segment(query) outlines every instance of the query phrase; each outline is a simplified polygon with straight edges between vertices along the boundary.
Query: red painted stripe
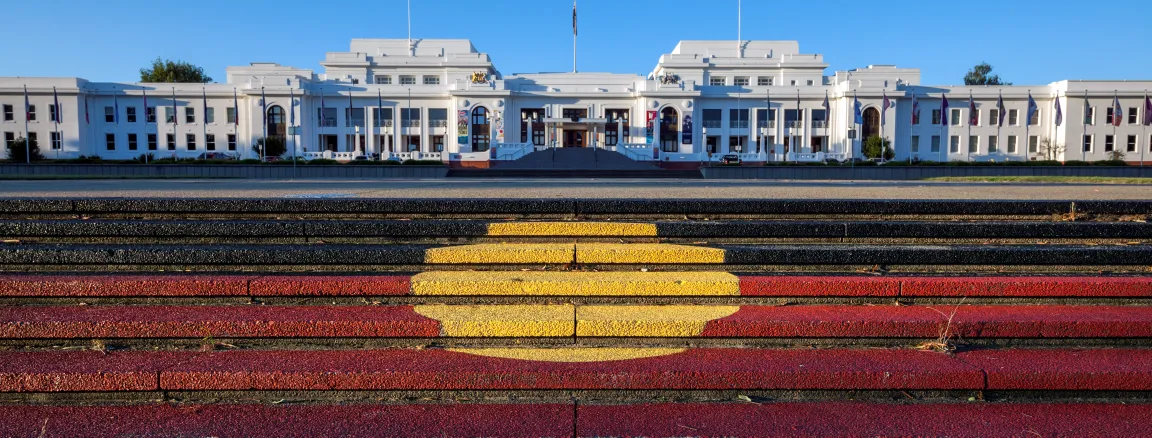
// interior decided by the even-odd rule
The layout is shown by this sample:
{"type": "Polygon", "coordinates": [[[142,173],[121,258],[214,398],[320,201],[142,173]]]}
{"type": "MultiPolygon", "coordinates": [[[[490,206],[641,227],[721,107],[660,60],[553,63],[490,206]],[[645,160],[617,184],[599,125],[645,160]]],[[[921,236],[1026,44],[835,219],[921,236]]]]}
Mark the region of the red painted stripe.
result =
{"type": "Polygon", "coordinates": [[[309,306],[305,307],[239,305],[235,306],[116,306],[0,307],[0,339],[146,338],[195,338],[218,337],[271,338],[348,337],[437,337],[440,333],[440,323],[416,313],[411,306],[309,306]]]}
{"type": "Polygon", "coordinates": [[[899,279],[887,277],[815,276],[741,276],[740,281],[740,290],[742,296],[821,297],[897,297],[900,289],[899,279]]]}
{"type": "Polygon", "coordinates": [[[290,437],[387,436],[570,436],[574,428],[574,409],[572,404],[492,405],[453,404],[449,405],[343,405],[276,406],[247,404],[235,405],[180,405],[159,404],[131,406],[0,406],[0,437],[79,436],[141,436],[247,437],[267,436],[290,437]]]}
{"type": "Polygon", "coordinates": [[[988,389],[1021,390],[1114,390],[1145,391],[1152,390],[1152,350],[1117,349],[1070,350],[1064,349],[1014,349],[1010,350],[988,350],[967,352],[957,355],[959,359],[984,369],[987,375],[988,389]]]}
{"type": "Polygon", "coordinates": [[[221,276],[197,275],[182,276],[178,275],[97,275],[88,276],[72,275],[0,275],[0,297],[144,297],[221,296],[247,296],[247,282],[254,277],[225,275],[221,276]]]}
{"type": "Polygon", "coordinates": [[[578,409],[578,436],[761,436],[784,437],[853,436],[1142,436],[1147,434],[1147,419],[1152,417],[1152,404],[1058,403],[1019,403],[913,404],[846,402],[769,402],[762,404],[650,404],[615,406],[609,405],[580,405],[578,409]]]}
{"type": "Polygon", "coordinates": [[[932,278],[910,277],[901,279],[903,285],[902,296],[915,297],[1080,297],[1093,298],[1116,297],[1152,297],[1152,277],[938,277],[932,278]]]}
{"type": "Polygon", "coordinates": [[[1152,337],[1152,307],[1132,306],[1073,306],[1053,305],[1031,306],[959,306],[830,305],[826,306],[745,306],[732,316],[708,322],[701,337],[822,337],[833,338],[854,337],[877,338],[934,338],[940,336],[942,331],[968,339],[985,338],[1101,338],[1152,337]]]}
{"type": "Polygon", "coordinates": [[[159,371],[195,357],[197,353],[137,352],[106,353],[91,351],[69,351],[65,352],[12,352],[0,353],[0,392],[56,392],[79,391],[142,391],[159,389],[158,382],[159,371]]]}
{"type": "Polygon", "coordinates": [[[254,279],[251,283],[250,289],[253,296],[397,296],[408,295],[411,290],[410,276],[309,276],[267,276],[254,279]]]}
{"type": "Polygon", "coordinates": [[[492,358],[442,350],[328,351],[237,351],[206,354],[161,373],[161,387],[173,390],[496,390],[531,389],[975,389],[983,387],[983,375],[976,369],[943,354],[905,350],[804,350],[696,349],[673,355],[644,359],[590,363],[554,363],[492,358]]]}

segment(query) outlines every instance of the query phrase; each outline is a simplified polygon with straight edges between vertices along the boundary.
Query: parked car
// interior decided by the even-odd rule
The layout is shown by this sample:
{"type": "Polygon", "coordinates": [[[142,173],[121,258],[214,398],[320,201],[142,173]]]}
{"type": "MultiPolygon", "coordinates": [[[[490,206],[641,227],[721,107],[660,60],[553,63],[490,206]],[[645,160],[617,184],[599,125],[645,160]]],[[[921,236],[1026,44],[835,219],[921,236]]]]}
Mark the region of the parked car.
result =
{"type": "Polygon", "coordinates": [[[239,156],[232,155],[227,153],[217,152],[210,152],[201,154],[196,158],[199,160],[237,160],[239,156]]]}
{"type": "Polygon", "coordinates": [[[721,159],[721,163],[725,165],[740,165],[742,162],[739,156],[735,154],[726,154],[721,159]]]}
{"type": "Polygon", "coordinates": [[[364,155],[358,155],[353,158],[353,161],[366,161],[370,158],[364,155]]]}
{"type": "Polygon", "coordinates": [[[279,156],[266,156],[264,159],[265,162],[270,162],[268,163],[283,161],[283,158],[279,156]]]}

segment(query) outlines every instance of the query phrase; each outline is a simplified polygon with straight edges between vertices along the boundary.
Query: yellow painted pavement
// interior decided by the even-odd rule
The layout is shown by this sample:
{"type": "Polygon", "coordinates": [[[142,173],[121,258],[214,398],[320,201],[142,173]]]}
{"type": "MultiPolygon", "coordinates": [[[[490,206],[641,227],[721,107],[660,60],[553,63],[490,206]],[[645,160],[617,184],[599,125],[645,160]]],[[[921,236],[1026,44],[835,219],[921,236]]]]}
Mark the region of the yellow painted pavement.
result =
{"type": "Polygon", "coordinates": [[[486,337],[563,337],[572,336],[574,332],[574,305],[416,305],[415,310],[418,314],[440,321],[442,336],[479,338],[486,337]]]}
{"type": "Polygon", "coordinates": [[[553,362],[599,362],[637,359],[670,355],[679,353],[687,350],[682,348],[562,348],[552,349],[530,348],[468,348],[466,349],[448,349],[451,351],[491,357],[536,361],[553,362]]]}
{"type": "Polygon", "coordinates": [[[577,322],[576,333],[578,337],[693,337],[701,335],[707,322],[727,317],[737,312],[740,306],[712,306],[670,305],[668,306],[579,306],[576,311],[577,322]]]}
{"type": "Polygon", "coordinates": [[[740,294],[738,277],[726,272],[474,272],[443,272],[436,271],[417,274],[411,280],[413,294],[423,296],[736,296],[740,294]]]}
{"type": "Polygon", "coordinates": [[[451,246],[428,249],[425,254],[425,263],[430,264],[567,264],[573,262],[574,254],[574,244],[482,244],[451,246]]]}
{"type": "Polygon", "coordinates": [[[723,249],[684,245],[664,244],[618,244],[596,243],[578,243],[576,247],[576,259],[577,263],[596,264],[722,264],[725,260],[725,253],[723,249]]]}
{"type": "Polygon", "coordinates": [[[657,237],[657,228],[655,224],[647,223],[591,222],[510,222],[508,223],[495,223],[489,224],[487,234],[491,236],[540,236],[573,237],[657,237]]]}

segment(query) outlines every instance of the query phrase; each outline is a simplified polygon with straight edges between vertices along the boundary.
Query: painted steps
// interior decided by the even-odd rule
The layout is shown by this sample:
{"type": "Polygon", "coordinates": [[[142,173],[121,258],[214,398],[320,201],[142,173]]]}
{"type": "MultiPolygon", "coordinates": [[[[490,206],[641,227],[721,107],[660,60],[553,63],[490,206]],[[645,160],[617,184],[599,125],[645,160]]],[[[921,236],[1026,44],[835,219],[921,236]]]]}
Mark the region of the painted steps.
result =
{"type": "Polygon", "coordinates": [[[928,435],[1079,434],[1087,430],[1130,436],[1152,404],[1152,247],[1147,240],[1152,202],[891,202],[544,200],[220,200],[106,200],[0,200],[0,366],[0,435],[76,430],[82,420],[93,437],[120,434],[305,435],[317,430],[402,435],[655,436],[866,434],[928,435]],[[927,415],[952,415],[938,421],[909,421],[927,415]],[[437,415],[454,419],[434,425],[437,415]]]}

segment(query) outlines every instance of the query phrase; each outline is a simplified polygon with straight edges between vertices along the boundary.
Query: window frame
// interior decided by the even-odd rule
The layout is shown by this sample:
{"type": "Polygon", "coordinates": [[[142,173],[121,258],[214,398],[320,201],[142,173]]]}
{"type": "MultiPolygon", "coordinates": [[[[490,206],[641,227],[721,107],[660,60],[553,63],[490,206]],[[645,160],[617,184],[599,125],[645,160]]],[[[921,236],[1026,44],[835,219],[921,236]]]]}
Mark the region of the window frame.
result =
{"type": "Polygon", "coordinates": [[[195,124],[196,120],[195,107],[189,106],[184,107],[185,123],[188,124],[195,124]]]}
{"type": "Polygon", "coordinates": [[[127,133],[127,146],[129,151],[133,151],[138,150],[138,135],[135,133],[127,133]]]}
{"type": "Polygon", "coordinates": [[[205,134],[205,151],[217,151],[216,144],[216,135],[213,133],[205,134]]]}
{"type": "Polygon", "coordinates": [[[193,151],[197,150],[196,138],[196,134],[192,133],[186,133],[185,139],[186,141],[185,146],[185,150],[189,151],[193,151]]]}
{"type": "Polygon", "coordinates": [[[910,153],[919,153],[920,139],[920,135],[912,135],[910,142],[910,153]]]}
{"type": "Polygon", "coordinates": [[[979,154],[979,139],[980,139],[979,135],[969,135],[968,142],[968,154],[979,154]]]}
{"type": "Polygon", "coordinates": [[[237,134],[227,134],[227,147],[229,151],[237,151],[237,134]]]}
{"type": "Polygon", "coordinates": [[[1008,126],[1019,126],[1019,109],[1008,109],[1008,126]]]}
{"type": "Polygon", "coordinates": [[[126,115],[126,119],[127,123],[137,123],[137,114],[135,106],[125,106],[126,115]]]}
{"type": "Polygon", "coordinates": [[[757,86],[774,86],[774,77],[770,76],[757,76],[757,86]]]}
{"type": "Polygon", "coordinates": [[[441,85],[441,77],[438,75],[422,75],[422,85],[441,85]]]}
{"type": "Polygon", "coordinates": [[[54,131],[50,133],[50,150],[62,150],[63,140],[63,132],[59,131],[54,131]]]}
{"type": "Polygon", "coordinates": [[[1018,136],[1016,135],[1008,135],[1007,138],[1006,154],[1019,154],[1018,136]]]}
{"type": "Polygon", "coordinates": [[[400,75],[400,85],[417,85],[417,77],[414,75],[400,75]]]}
{"type": "Polygon", "coordinates": [[[714,87],[721,86],[727,86],[727,76],[711,76],[709,79],[709,85],[714,87]]]}
{"type": "Polygon", "coordinates": [[[392,85],[392,75],[375,75],[374,80],[375,85],[392,85]]]}
{"type": "Polygon", "coordinates": [[[116,141],[116,137],[115,133],[105,133],[105,137],[106,149],[108,151],[115,151],[117,146],[116,141]]]}
{"type": "Polygon", "coordinates": [[[158,134],[148,133],[146,137],[147,146],[146,146],[148,151],[154,151],[158,150],[158,134]]]}

